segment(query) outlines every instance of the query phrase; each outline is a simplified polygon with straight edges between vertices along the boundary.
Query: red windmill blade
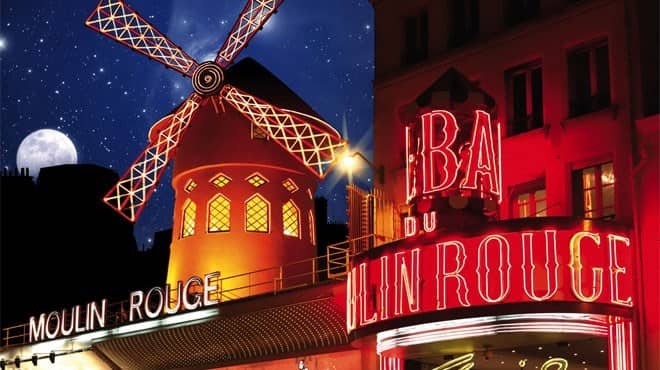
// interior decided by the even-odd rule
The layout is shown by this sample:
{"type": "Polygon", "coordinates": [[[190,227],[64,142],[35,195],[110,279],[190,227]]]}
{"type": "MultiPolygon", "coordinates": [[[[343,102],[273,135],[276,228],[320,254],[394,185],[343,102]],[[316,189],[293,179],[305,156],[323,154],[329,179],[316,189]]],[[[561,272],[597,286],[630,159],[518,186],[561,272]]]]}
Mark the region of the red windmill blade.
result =
{"type": "Polygon", "coordinates": [[[336,159],[336,154],[345,144],[338,132],[328,124],[314,117],[291,112],[277,107],[226,83],[218,97],[228,103],[268,135],[321,179],[328,173],[329,168],[336,159]]]}
{"type": "Polygon", "coordinates": [[[154,189],[168,163],[172,158],[196,110],[204,99],[213,98],[227,101],[236,109],[321,179],[325,176],[336,159],[338,151],[346,145],[338,133],[328,124],[316,118],[277,107],[224,83],[224,70],[247,45],[251,39],[281,4],[283,0],[248,0],[244,8],[218,53],[216,60],[199,64],[179,47],[141,17],[122,0],[101,0],[85,22],[88,27],[191,78],[194,92],[178,109],[174,114],[160,121],[156,126],[157,134],[151,136],[150,143],[120,180],[105,196],[104,201],[129,220],[135,221],[154,189]]]}
{"type": "Polygon", "coordinates": [[[173,115],[166,117],[168,121],[159,123],[153,128],[157,130],[148,146],[139,156],[117,183],[104,197],[104,201],[119,213],[132,222],[136,220],[167,166],[181,140],[183,133],[188,126],[193,115],[199,106],[202,97],[193,92],[173,115]],[[163,127],[157,127],[164,123],[163,127]]]}
{"type": "Polygon", "coordinates": [[[247,45],[251,39],[261,28],[272,14],[276,12],[277,9],[281,4],[283,0],[248,0],[238,19],[237,19],[224,43],[217,54],[215,62],[223,68],[227,67],[235,58],[247,45]]]}
{"type": "Polygon", "coordinates": [[[161,33],[152,25],[140,16],[123,1],[119,0],[101,0],[85,22],[86,26],[112,39],[169,67],[191,77],[199,64],[174,43],[161,33]]]}

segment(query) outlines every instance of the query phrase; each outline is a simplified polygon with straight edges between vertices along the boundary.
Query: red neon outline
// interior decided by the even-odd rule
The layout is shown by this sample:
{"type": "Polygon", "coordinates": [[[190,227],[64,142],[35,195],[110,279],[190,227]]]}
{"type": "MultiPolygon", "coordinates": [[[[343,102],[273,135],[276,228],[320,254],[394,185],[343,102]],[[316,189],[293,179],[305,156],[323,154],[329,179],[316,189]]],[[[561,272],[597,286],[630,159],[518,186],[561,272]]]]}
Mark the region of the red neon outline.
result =
{"type": "Polygon", "coordinates": [[[437,227],[437,219],[435,210],[430,212],[428,212],[424,213],[423,218],[423,228],[425,232],[430,232],[434,231],[437,227]]]}
{"type": "Polygon", "coordinates": [[[464,244],[458,241],[449,241],[436,244],[436,287],[436,310],[442,310],[446,309],[446,282],[448,278],[456,278],[458,286],[456,290],[459,303],[466,308],[470,306],[468,298],[469,289],[466,279],[461,274],[467,260],[467,256],[464,244]],[[455,254],[456,268],[453,272],[446,271],[446,250],[449,245],[456,247],[456,256],[455,254]],[[442,265],[442,301],[440,301],[441,280],[440,275],[440,265],[442,265]],[[461,296],[461,285],[463,288],[463,293],[461,296]]]}
{"type": "Polygon", "coordinates": [[[592,295],[588,297],[583,294],[582,289],[582,281],[581,272],[582,268],[580,251],[581,253],[581,240],[584,238],[588,238],[594,241],[598,248],[600,245],[600,236],[601,235],[585,231],[581,231],[574,234],[571,238],[569,244],[571,255],[571,260],[568,267],[571,269],[571,288],[575,296],[580,300],[584,302],[592,302],[598,299],[602,293],[603,287],[603,268],[597,267],[592,268],[593,276],[592,295]]]}
{"type": "Polygon", "coordinates": [[[368,307],[367,298],[367,270],[366,272],[367,262],[359,264],[359,273],[360,287],[359,291],[360,307],[360,326],[364,326],[378,321],[378,317],[377,312],[374,311],[370,318],[367,318],[367,305],[368,307]]]}
{"type": "Polygon", "coordinates": [[[633,306],[632,296],[630,296],[624,300],[619,298],[619,287],[618,274],[626,274],[626,268],[619,265],[617,259],[616,249],[618,242],[622,242],[626,247],[630,247],[630,239],[628,238],[612,234],[608,234],[609,248],[609,259],[611,276],[610,280],[611,288],[611,303],[617,304],[629,307],[633,306]]]}
{"type": "Polygon", "coordinates": [[[389,289],[388,281],[389,273],[389,257],[385,255],[380,257],[381,270],[380,268],[381,279],[380,292],[381,292],[380,309],[381,313],[380,320],[385,320],[389,318],[388,309],[389,301],[389,297],[388,293],[389,289]]]}
{"type": "Polygon", "coordinates": [[[419,257],[420,253],[420,248],[416,248],[409,251],[411,255],[410,271],[409,275],[405,255],[409,252],[399,252],[395,254],[395,315],[401,315],[403,312],[403,291],[405,287],[408,304],[408,309],[410,313],[419,311],[420,307],[419,301],[420,295],[419,257]]]}
{"type": "Polygon", "coordinates": [[[512,267],[510,261],[510,246],[508,241],[504,236],[497,234],[493,234],[485,237],[480,243],[478,247],[478,263],[477,267],[478,285],[478,291],[481,297],[487,302],[492,303],[496,303],[505,299],[510,291],[511,283],[511,279],[510,272],[512,267]],[[489,242],[494,240],[498,241],[500,258],[498,269],[500,281],[500,296],[492,299],[489,295],[489,276],[490,270],[488,262],[487,253],[489,242]],[[482,277],[482,262],[485,267],[485,272],[482,277]],[[506,275],[503,274],[503,267],[506,263],[506,275]],[[502,250],[503,245],[506,251],[503,255],[502,250]],[[505,260],[504,255],[507,256],[505,260]]]}
{"type": "Polygon", "coordinates": [[[465,176],[460,185],[461,188],[478,191],[482,194],[491,194],[496,195],[499,199],[501,195],[498,172],[501,172],[501,158],[496,157],[494,146],[491,119],[489,113],[481,110],[475,110],[476,116],[471,139],[471,144],[468,148],[469,153],[465,176]],[[482,162],[482,154],[487,153],[487,158],[488,163],[484,166],[482,162]],[[489,191],[485,191],[484,180],[488,176],[489,191]],[[483,149],[484,139],[486,140],[486,150],[483,149]],[[474,159],[476,151],[478,157],[476,161],[474,159]],[[478,185],[478,175],[482,183],[478,185]]]}
{"type": "Polygon", "coordinates": [[[446,110],[437,110],[426,114],[422,115],[422,144],[421,157],[422,155],[423,191],[424,194],[445,190],[451,187],[455,183],[458,176],[459,162],[456,153],[449,147],[454,144],[458,134],[459,128],[454,115],[446,110]],[[436,136],[435,133],[436,124],[435,119],[439,117],[445,122],[442,126],[443,141],[439,145],[434,145],[433,141],[436,136]],[[443,157],[442,165],[435,165],[437,153],[443,157]],[[439,185],[435,177],[436,169],[440,172],[441,178],[439,185]]]}
{"type": "Polygon", "coordinates": [[[534,279],[536,267],[533,256],[533,233],[530,232],[522,233],[522,256],[523,288],[526,295],[531,299],[537,301],[542,301],[550,299],[557,293],[559,285],[558,280],[559,263],[557,253],[557,230],[545,230],[545,267],[546,285],[547,289],[546,294],[540,297],[536,295],[534,290],[535,284],[534,279]],[[528,273],[527,264],[529,254],[529,264],[531,268],[528,273]],[[552,257],[549,253],[552,246],[552,257]],[[551,270],[550,266],[551,262],[554,266],[551,270]]]}

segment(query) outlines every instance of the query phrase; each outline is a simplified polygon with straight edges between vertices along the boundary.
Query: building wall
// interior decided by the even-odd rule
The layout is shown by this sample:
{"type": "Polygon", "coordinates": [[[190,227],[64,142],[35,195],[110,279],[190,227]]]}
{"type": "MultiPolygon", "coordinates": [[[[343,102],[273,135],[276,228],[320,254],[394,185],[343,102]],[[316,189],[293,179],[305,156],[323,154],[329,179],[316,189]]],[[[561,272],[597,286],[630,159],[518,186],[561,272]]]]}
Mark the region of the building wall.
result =
{"type": "MultiPolygon", "coordinates": [[[[459,48],[450,48],[449,33],[452,20],[448,13],[450,0],[401,2],[390,0],[374,1],[376,24],[376,66],[374,124],[374,163],[385,167],[384,192],[402,206],[405,202],[405,164],[404,125],[399,122],[398,109],[415,98],[451,67],[456,68],[493,97],[497,104],[496,120],[506,125],[510,120],[506,73],[514,67],[540,59],[542,69],[543,127],[507,137],[503,141],[503,197],[499,219],[514,218],[513,206],[516,194],[532,182],[539,181],[545,184],[548,216],[571,216],[579,213],[574,205],[572,175],[574,170],[612,161],[615,175],[615,222],[636,228],[643,259],[651,258],[640,274],[641,285],[657,293],[657,238],[649,225],[658,225],[657,196],[658,190],[657,151],[646,150],[647,163],[641,171],[633,171],[640,158],[635,129],[635,119],[658,112],[648,103],[658,99],[644,77],[648,71],[650,81],[657,78],[657,66],[647,49],[656,33],[651,32],[647,5],[643,2],[629,2],[618,0],[585,0],[581,1],[541,0],[538,16],[514,26],[507,26],[504,1],[480,1],[479,34],[459,48]],[[569,84],[567,54],[581,44],[607,38],[609,57],[609,71],[611,104],[603,109],[572,118],[569,109],[569,84]],[[428,56],[415,64],[403,64],[402,53],[405,47],[405,18],[419,14],[426,8],[428,20],[428,56]],[[645,22],[637,23],[637,16],[645,22]]],[[[654,293],[647,301],[640,330],[640,340],[644,343],[657,343],[657,304],[651,303],[659,295],[654,293]]],[[[657,367],[657,359],[650,352],[644,360],[652,368],[657,367]]],[[[648,118],[650,125],[657,131],[658,115],[648,118]]],[[[652,136],[641,135],[647,144],[652,136]]]]}

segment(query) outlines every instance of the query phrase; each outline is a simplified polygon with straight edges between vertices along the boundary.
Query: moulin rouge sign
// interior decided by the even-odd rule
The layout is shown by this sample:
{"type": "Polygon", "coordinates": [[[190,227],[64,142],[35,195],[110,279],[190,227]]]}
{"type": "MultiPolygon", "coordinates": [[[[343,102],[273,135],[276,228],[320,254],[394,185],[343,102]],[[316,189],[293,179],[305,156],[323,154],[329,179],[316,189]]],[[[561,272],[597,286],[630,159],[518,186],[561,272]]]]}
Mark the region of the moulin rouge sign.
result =
{"type": "MultiPolygon", "coordinates": [[[[429,235],[406,239],[355,258],[347,280],[347,327],[349,331],[387,320],[421,313],[509,303],[558,302],[598,303],[632,307],[632,247],[630,239],[625,235],[585,223],[580,226],[559,227],[548,222],[548,227],[536,227],[532,230],[502,226],[506,231],[485,233],[477,236],[445,235],[432,239],[429,235]]],[[[419,200],[437,195],[451,195],[476,196],[493,201],[501,201],[500,131],[498,125],[494,128],[487,112],[476,111],[470,140],[457,147],[455,143],[459,129],[455,117],[449,111],[432,111],[421,116],[421,127],[406,129],[408,174],[407,181],[407,201],[413,205],[419,200]]],[[[406,237],[436,231],[436,212],[426,208],[422,213],[404,218],[406,237]]]]}
{"type": "Polygon", "coordinates": [[[385,247],[379,257],[358,259],[349,274],[347,285],[347,329],[351,330],[381,321],[418,313],[496,304],[534,302],[558,301],[612,304],[627,307],[632,307],[631,242],[626,236],[606,231],[549,228],[544,230],[494,233],[481,236],[448,238],[421,245],[406,241],[393,248],[385,247]]]}
{"type": "MultiPolygon", "coordinates": [[[[188,312],[218,304],[217,293],[219,288],[218,281],[220,276],[220,272],[211,272],[203,277],[193,276],[185,282],[179,281],[174,289],[168,283],[163,287],[154,287],[146,292],[139,290],[131,292],[128,303],[128,323],[171,315],[184,311],[188,312]]],[[[103,299],[100,304],[92,301],[85,306],[76,305],[69,310],[54,311],[31,317],[28,325],[29,337],[29,343],[87,332],[105,328],[108,315],[107,299],[103,299]]]]}

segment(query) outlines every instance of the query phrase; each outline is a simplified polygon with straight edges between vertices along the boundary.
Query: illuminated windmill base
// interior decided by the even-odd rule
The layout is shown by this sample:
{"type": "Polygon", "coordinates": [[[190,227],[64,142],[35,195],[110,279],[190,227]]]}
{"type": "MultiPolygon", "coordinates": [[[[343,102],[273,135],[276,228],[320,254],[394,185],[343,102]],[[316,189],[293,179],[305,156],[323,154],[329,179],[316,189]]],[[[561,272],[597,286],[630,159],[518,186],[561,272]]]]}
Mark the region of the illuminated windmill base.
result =
{"type": "MultiPolygon", "coordinates": [[[[177,151],[172,185],[175,190],[173,236],[167,282],[173,286],[192,277],[219,271],[222,278],[311,258],[316,256],[313,200],[318,178],[276,142],[269,139],[240,112],[232,106],[208,100],[199,107],[177,151]]],[[[314,112],[279,80],[252,59],[244,59],[227,72],[233,84],[251,93],[258,93],[274,101],[305,113],[290,112],[310,120],[314,112]]],[[[272,289],[273,279],[279,279],[279,270],[273,269],[256,275],[239,277],[223,281],[223,291],[246,286],[257,281],[269,281],[270,284],[229,292],[224,299],[235,298],[272,289]]],[[[287,277],[312,268],[310,263],[284,271],[282,286],[296,285],[296,281],[287,277]]],[[[159,128],[158,122],[151,131],[152,136],[159,128]]]]}

